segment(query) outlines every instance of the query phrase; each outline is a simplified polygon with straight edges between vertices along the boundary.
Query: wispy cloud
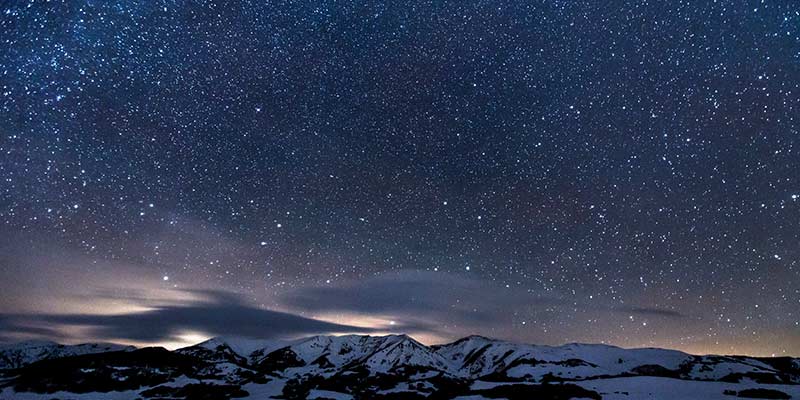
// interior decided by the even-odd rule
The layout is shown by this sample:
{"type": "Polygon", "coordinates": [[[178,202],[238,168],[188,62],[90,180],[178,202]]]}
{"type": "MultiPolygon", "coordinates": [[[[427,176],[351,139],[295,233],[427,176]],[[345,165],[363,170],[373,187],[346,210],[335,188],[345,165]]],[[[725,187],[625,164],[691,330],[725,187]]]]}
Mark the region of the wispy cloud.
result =
{"type": "Polygon", "coordinates": [[[85,328],[88,336],[97,340],[147,342],[153,343],[177,341],[182,333],[189,331],[202,332],[211,335],[233,335],[267,339],[336,332],[353,332],[368,333],[375,330],[369,328],[332,323],[289,313],[259,308],[245,303],[237,295],[227,292],[204,291],[192,293],[201,295],[203,299],[181,304],[171,304],[155,307],[145,311],[112,315],[76,314],[0,315],[0,337],[7,337],[23,333],[38,333],[48,335],[53,332],[59,332],[58,326],[75,326],[85,328]]]}
{"type": "Polygon", "coordinates": [[[412,271],[402,271],[362,280],[345,282],[337,286],[324,286],[300,288],[283,295],[279,300],[289,308],[313,313],[352,313],[368,315],[381,315],[425,332],[420,333],[443,334],[451,338],[466,334],[485,332],[487,327],[508,325],[513,318],[512,311],[521,307],[543,309],[565,304],[559,297],[532,293],[523,289],[501,285],[493,282],[440,272],[412,271]]]}
{"type": "Polygon", "coordinates": [[[616,311],[624,313],[636,314],[646,316],[664,317],[671,318],[685,318],[688,316],[679,312],[667,309],[658,308],[650,307],[620,307],[615,309],[616,311]]]}

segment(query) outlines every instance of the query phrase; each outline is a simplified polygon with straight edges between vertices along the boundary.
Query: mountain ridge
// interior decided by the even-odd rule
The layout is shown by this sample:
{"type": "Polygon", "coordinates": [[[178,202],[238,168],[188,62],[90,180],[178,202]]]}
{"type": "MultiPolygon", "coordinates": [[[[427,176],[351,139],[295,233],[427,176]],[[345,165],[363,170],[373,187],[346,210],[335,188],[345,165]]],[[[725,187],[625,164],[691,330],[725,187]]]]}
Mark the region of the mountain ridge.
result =
{"type": "Polygon", "coordinates": [[[13,360],[0,365],[0,398],[51,398],[55,392],[69,398],[90,399],[99,393],[116,393],[114,398],[281,398],[286,399],[319,397],[361,399],[423,398],[428,399],[473,398],[568,398],[637,398],[621,394],[651,389],[641,381],[655,380],[664,387],[675,384],[697,386],[699,390],[712,390],[721,397],[751,389],[780,392],[787,396],[800,396],[800,359],[789,357],[771,358],[723,355],[694,355],[676,350],[653,348],[628,349],[610,345],[573,343],[551,346],[516,343],[474,335],[449,343],[427,346],[406,335],[371,336],[367,335],[318,335],[294,340],[258,340],[230,337],[216,337],[193,345],[170,351],[162,348],[136,348],[107,344],[59,345],[55,343],[30,342],[0,347],[0,360],[13,360]]]}

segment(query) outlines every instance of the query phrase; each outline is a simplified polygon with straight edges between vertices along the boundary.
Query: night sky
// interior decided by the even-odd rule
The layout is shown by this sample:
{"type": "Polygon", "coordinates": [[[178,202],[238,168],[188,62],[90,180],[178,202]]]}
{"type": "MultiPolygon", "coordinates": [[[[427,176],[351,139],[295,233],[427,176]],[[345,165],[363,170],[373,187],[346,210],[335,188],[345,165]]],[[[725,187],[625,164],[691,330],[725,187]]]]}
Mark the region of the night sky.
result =
{"type": "Polygon", "coordinates": [[[383,3],[350,0],[283,2],[95,1],[2,2],[0,16],[0,340],[49,339],[64,342],[102,340],[174,347],[217,335],[271,338],[326,333],[408,333],[429,344],[473,334],[541,344],[584,342],[675,348],[692,352],[800,356],[800,5],[795,1],[394,1],[383,3]]]}

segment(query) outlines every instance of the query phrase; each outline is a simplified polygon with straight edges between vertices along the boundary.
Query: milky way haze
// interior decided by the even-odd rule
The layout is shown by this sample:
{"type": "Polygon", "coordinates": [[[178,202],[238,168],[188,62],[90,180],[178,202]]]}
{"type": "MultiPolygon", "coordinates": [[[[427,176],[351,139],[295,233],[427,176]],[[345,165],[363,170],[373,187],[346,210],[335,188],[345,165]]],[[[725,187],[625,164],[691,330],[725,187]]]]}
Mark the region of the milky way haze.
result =
{"type": "Polygon", "coordinates": [[[659,346],[698,352],[800,355],[800,10],[796,1],[389,1],[213,2],[76,0],[61,2],[3,2],[0,18],[0,341],[43,338],[67,342],[98,340],[175,346],[214,335],[281,337],[320,333],[407,332],[430,344],[473,333],[530,343],[602,342],[625,346],[659,346]]]}

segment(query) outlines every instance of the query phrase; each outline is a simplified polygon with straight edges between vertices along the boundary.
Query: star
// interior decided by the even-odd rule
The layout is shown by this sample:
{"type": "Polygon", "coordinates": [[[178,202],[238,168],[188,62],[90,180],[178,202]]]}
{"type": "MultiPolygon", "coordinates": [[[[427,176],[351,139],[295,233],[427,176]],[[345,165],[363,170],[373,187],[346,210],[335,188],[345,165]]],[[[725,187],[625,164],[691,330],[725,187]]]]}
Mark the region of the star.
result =
{"type": "MultiPolygon", "coordinates": [[[[112,294],[142,288],[142,296],[172,300],[223,293],[242,304],[315,318],[335,314],[362,317],[380,331],[388,314],[396,322],[412,316],[422,335],[443,342],[459,335],[481,334],[543,345],[572,340],[632,347],[646,345],[695,352],[800,355],[791,335],[797,327],[798,176],[800,77],[796,47],[800,19],[792,2],[771,2],[745,11],[722,2],[686,2],[679,7],[580,2],[514,2],[395,2],[376,4],[299,2],[290,6],[253,2],[182,4],[96,2],[73,9],[57,2],[8,3],[3,12],[4,35],[0,40],[0,111],[0,245],[7,274],[0,282],[0,292],[24,294],[44,314],[69,309],[114,313],[107,300],[80,292],[81,286],[112,294]],[[398,301],[376,310],[369,301],[374,293],[398,301]],[[154,288],[150,276],[163,277],[154,288]]],[[[55,339],[82,340],[73,328],[54,326],[55,339]]],[[[134,309],[145,307],[125,296],[113,302],[134,309]]]]}

